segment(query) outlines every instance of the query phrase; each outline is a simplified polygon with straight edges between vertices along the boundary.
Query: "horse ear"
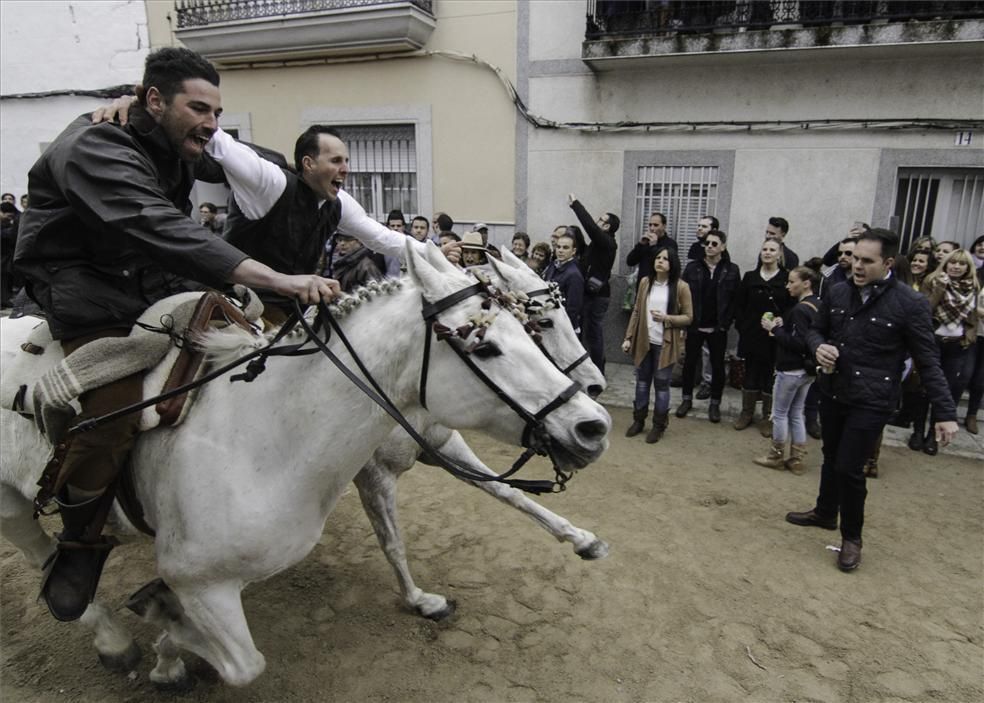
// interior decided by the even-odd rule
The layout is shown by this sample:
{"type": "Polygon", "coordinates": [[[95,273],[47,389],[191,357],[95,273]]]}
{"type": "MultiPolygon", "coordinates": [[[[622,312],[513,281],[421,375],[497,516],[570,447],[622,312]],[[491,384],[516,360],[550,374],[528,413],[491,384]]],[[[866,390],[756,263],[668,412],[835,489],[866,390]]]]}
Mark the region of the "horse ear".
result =
{"type": "Polygon", "coordinates": [[[430,263],[436,268],[450,274],[461,272],[458,268],[447,259],[440,247],[430,241],[424,250],[430,263]]]}
{"type": "Polygon", "coordinates": [[[493,256],[489,255],[487,258],[489,265],[497,276],[507,283],[509,288],[514,288],[512,274],[515,269],[499,261],[493,256]]]}
{"type": "Polygon", "coordinates": [[[430,263],[426,250],[423,245],[408,236],[406,246],[407,273],[426,299],[435,300],[448,294],[452,291],[456,277],[465,278],[460,272],[455,271],[453,276],[446,272],[440,271],[430,263]]]}
{"type": "Polygon", "coordinates": [[[503,262],[513,268],[519,268],[525,265],[523,261],[516,256],[506,247],[502,247],[500,250],[500,254],[503,262]]]}

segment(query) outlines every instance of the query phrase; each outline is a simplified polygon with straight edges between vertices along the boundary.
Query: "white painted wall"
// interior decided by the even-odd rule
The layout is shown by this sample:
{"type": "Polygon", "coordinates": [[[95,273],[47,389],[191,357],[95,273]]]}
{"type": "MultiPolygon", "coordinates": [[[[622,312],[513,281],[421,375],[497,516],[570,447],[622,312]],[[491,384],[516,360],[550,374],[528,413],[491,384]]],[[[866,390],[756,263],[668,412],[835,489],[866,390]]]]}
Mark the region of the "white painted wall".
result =
{"type": "MultiPolygon", "coordinates": [[[[980,52],[953,46],[821,50],[808,55],[791,51],[761,55],[698,55],[662,58],[644,65],[631,61],[613,62],[611,70],[593,71],[579,59],[585,26],[585,2],[533,0],[529,7],[529,106],[533,113],[554,121],[693,121],[984,117],[984,61],[980,52]]],[[[622,206],[622,194],[635,190],[635,181],[622,175],[626,151],[729,151],[735,154],[730,211],[716,213],[730,236],[729,249],[744,271],[754,264],[768,216],[784,216],[792,223],[789,244],[803,259],[823,253],[857,219],[887,226],[884,214],[873,212],[880,157],[884,149],[956,149],[953,131],[854,131],[594,133],[529,128],[526,171],[528,180],[527,229],[534,241],[545,239],[558,222],[573,222],[562,196],[574,189],[593,213],[622,206]]],[[[620,261],[639,232],[624,232],[620,261]]]]}
{"type": "MultiPolygon", "coordinates": [[[[94,89],[139,82],[149,46],[145,5],[142,0],[109,1],[93,0],[69,2],[57,0],[34,2],[4,0],[0,5],[0,84],[3,95],[75,89],[94,89]]],[[[98,99],[66,96],[27,100],[4,98],[0,103],[0,190],[20,195],[27,191],[27,172],[41,153],[41,145],[53,140],[71,120],[106,101],[98,99]]]]}

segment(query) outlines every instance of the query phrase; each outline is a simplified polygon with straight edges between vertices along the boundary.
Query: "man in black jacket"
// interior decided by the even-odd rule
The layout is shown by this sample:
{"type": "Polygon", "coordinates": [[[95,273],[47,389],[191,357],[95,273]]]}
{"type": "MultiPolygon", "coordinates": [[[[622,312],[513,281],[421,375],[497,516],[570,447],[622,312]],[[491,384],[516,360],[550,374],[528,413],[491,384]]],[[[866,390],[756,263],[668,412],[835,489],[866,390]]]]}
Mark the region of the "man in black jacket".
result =
{"type": "Polygon", "coordinates": [[[638,266],[637,274],[639,279],[651,276],[653,272],[653,262],[659,249],[666,247],[671,249],[678,257],[678,244],[666,231],[667,218],[663,213],[655,212],[650,215],[646,231],[626,258],[626,265],[631,266],[638,266]]]}
{"type": "Polygon", "coordinates": [[[728,331],[734,320],[735,312],[735,299],[740,280],[740,272],[738,266],[732,263],[726,249],[727,234],[719,230],[711,230],[704,239],[705,256],[701,259],[689,262],[681,278],[690,286],[694,312],[693,321],[686,336],[683,378],[683,399],[676,412],[677,417],[685,417],[692,408],[694,379],[703,343],[708,343],[712,373],[709,413],[710,422],[720,423],[720,405],[725,382],[724,357],[726,352],[728,331]]]}
{"type": "Polygon", "coordinates": [[[604,373],[605,365],[603,329],[605,315],[609,306],[611,293],[609,281],[617,252],[617,242],[615,236],[620,224],[619,218],[614,213],[607,213],[594,220],[572,192],[569,196],[569,205],[577,217],[589,241],[582,259],[584,263],[584,298],[581,318],[584,343],[593,363],[604,373]]]}
{"type": "MultiPolygon", "coordinates": [[[[148,56],[139,95],[126,126],[110,123],[92,124],[88,115],[76,119],[48,148],[29,173],[30,208],[24,215],[13,262],[26,277],[29,294],[45,312],[52,335],[69,354],[91,341],[110,336],[127,336],[136,318],[153,303],[190,287],[185,276],[215,287],[230,282],[267,289],[308,302],[328,300],[338,291],[336,282],[313,275],[287,276],[253,259],[191,220],[189,194],[195,179],[222,181],[220,165],[206,155],[206,148],[215,133],[221,108],[218,74],[209,63],[188,49],[166,48],[148,56]]],[[[73,437],[61,467],[67,486],[59,496],[64,527],[41,593],[55,618],[68,621],[80,617],[93,596],[110,545],[91,531],[102,503],[112,497],[106,491],[125,461],[138,429],[138,414],[132,414],[73,437]]],[[[83,421],[142,400],[142,374],[135,374],[80,396],[83,421]]]]}
{"type": "Polygon", "coordinates": [[[863,468],[898,401],[905,357],[911,355],[939,419],[934,430],[940,444],[946,445],[957,432],[956,410],[941,369],[928,300],[890,275],[899,244],[896,232],[874,228],[861,234],[854,248],[851,279],[834,286],[822,302],[806,341],[820,366],[821,416],[824,456],[816,505],[811,511],[787,513],[786,521],[799,525],[836,530],[839,512],[842,543],[837,563],[841,570],[850,571],[860,566],[866,485],[863,468]]]}

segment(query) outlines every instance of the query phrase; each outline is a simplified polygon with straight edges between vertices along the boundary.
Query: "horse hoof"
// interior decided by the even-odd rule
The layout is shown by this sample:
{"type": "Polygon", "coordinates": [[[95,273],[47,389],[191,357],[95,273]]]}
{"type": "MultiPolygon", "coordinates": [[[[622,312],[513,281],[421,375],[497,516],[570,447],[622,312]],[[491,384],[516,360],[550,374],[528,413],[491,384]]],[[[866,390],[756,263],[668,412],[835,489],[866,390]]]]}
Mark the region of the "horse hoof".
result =
{"type": "Polygon", "coordinates": [[[173,680],[155,680],[151,677],[152,682],[156,690],[162,693],[172,694],[183,694],[188,693],[195,689],[197,681],[195,677],[189,674],[185,674],[184,676],[173,680]]]}
{"type": "Polygon", "coordinates": [[[103,667],[112,672],[123,673],[127,673],[135,669],[139,663],[143,654],[135,642],[131,642],[129,646],[124,652],[117,654],[106,654],[98,652],[99,660],[103,667]]]}
{"type": "Polygon", "coordinates": [[[426,613],[419,609],[418,612],[424,617],[433,621],[438,622],[451,617],[456,612],[456,601],[448,599],[444,608],[428,613],[426,613]]]}
{"type": "Polygon", "coordinates": [[[601,539],[598,539],[582,549],[576,550],[576,554],[581,558],[585,560],[592,560],[601,559],[607,557],[609,552],[609,545],[601,539]]]}

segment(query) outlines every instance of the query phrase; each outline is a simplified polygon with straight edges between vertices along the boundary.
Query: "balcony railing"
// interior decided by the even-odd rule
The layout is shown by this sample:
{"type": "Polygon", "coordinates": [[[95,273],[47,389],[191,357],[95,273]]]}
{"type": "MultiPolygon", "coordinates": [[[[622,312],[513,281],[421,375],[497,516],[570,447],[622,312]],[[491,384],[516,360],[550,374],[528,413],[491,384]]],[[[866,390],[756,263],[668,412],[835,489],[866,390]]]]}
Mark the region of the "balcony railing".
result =
{"type": "Polygon", "coordinates": [[[398,4],[415,6],[427,14],[432,15],[432,0],[176,0],[177,29],[203,27],[219,23],[302,15],[327,11],[366,8],[398,4]]]}
{"type": "Polygon", "coordinates": [[[713,0],[698,2],[687,0],[589,0],[586,35],[587,41],[645,35],[700,33],[726,33],[775,28],[839,26],[917,21],[937,21],[984,18],[984,0],[713,0]]]}

